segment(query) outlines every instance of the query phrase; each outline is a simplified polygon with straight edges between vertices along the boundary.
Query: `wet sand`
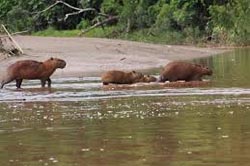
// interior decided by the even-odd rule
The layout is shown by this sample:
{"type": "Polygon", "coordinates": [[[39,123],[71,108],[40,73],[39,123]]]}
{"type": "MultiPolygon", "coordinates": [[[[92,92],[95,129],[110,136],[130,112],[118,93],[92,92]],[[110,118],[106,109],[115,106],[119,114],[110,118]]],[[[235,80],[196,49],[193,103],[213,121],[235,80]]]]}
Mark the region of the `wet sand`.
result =
{"type": "Polygon", "coordinates": [[[214,55],[227,51],[227,49],[213,48],[201,48],[190,46],[166,45],[152,44],[129,41],[108,39],[92,38],[67,38],[45,37],[23,36],[16,36],[15,38],[23,49],[25,54],[24,56],[7,58],[0,60],[0,71],[1,75],[9,64],[22,59],[30,59],[43,61],[51,57],[55,57],[64,59],[68,62],[66,68],[62,70],[57,70],[53,77],[72,77],[95,76],[100,76],[101,73],[105,71],[114,69],[121,70],[143,70],[162,67],[170,61],[175,60],[186,60],[214,55]]]}

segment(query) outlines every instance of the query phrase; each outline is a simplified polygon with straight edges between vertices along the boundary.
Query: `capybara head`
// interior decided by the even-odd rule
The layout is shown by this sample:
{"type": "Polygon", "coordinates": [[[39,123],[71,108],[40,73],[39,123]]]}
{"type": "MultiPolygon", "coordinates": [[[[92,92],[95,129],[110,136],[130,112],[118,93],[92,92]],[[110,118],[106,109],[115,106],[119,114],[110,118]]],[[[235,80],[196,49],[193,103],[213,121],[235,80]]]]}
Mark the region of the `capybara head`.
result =
{"type": "Polygon", "coordinates": [[[156,82],[157,80],[158,79],[153,76],[148,75],[144,75],[144,76],[141,81],[144,82],[148,82],[146,83],[152,82],[156,82]]]}
{"type": "Polygon", "coordinates": [[[135,71],[133,71],[128,73],[132,76],[133,80],[138,80],[144,77],[143,74],[135,71]]]}
{"type": "Polygon", "coordinates": [[[66,66],[66,62],[63,60],[58,58],[54,58],[52,57],[45,62],[47,62],[51,63],[57,68],[61,68],[61,69],[65,67],[66,66]]]}
{"type": "Polygon", "coordinates": [[[200,68],[198,69],[202,71],[200,72],[204,75],[212,75],[213,73],[213,71],[207,67],[202,66],[198,64],[196,64],[196,67],[200,68]]]}

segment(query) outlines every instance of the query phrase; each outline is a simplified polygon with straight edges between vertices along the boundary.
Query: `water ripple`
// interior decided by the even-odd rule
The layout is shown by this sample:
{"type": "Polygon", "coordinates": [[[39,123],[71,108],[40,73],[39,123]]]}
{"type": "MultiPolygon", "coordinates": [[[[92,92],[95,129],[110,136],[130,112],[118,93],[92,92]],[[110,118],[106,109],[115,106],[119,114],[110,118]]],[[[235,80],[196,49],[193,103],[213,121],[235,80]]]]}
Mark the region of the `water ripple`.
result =
{"type": "Polygon", "coordinates": [[[227,96],[231,96],[250,95],[250,89],[246,88],[210,88],[212,87],[204,88],[176,88],[140,89],[133,88],[128,89],[116,90],[103,90],[102,85],[100,82],[99,78],[91,77],[85,78],[75,78],[53,79],[53,89],[44,88],[40,88],[40,81],[26,81],[22,90],[16,90],[14,84],[8,85],[5,89],[1,90],[0,97],[0,102],[20,102],[26,101],[30,102],[35,101],[76,101],[93,100],[115,98],[137,97],[158,96],[199,96],[204,95],[208,96],[212,95],[227,96]]]}

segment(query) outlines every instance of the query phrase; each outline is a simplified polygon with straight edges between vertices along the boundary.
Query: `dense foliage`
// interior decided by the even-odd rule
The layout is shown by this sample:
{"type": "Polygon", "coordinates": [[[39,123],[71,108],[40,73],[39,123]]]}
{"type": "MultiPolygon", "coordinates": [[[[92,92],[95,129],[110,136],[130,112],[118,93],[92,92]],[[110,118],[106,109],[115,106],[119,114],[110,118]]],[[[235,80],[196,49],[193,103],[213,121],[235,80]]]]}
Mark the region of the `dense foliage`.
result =
{"type": "Polygon", "coordinates": [[[73,6],[80,8],[86,8],[90,7],[96,9],[96,11],[88,11],[77,15],[71,16],[65,20],[64,16],[75,11],[64,5],[60,4],[49,10],[40,14],[36,14],[39,10],[40,12],[57,1],[47,0],[0,0],[0,22],[6,24],[8,28],[14,31],[28,30],[39,31],[52,27],[57,30],[76,29],[83,29],[95,24],[97,20],[103,20],[104,18],[100,13],[112,16],[118,16],[119,20],[107,23],[106,27],[112,27],[112,30],[105,34],[107,37],[132,36],[138,35],[150,38],[159,38],[163,42],[167,43],[173,40],[186,43],[195,42],[210,42],[228,44],[249,45],[250,41],[250,0],[219,0],[215,1],[209,0],[124,0],[63,0],[73,6]]]}

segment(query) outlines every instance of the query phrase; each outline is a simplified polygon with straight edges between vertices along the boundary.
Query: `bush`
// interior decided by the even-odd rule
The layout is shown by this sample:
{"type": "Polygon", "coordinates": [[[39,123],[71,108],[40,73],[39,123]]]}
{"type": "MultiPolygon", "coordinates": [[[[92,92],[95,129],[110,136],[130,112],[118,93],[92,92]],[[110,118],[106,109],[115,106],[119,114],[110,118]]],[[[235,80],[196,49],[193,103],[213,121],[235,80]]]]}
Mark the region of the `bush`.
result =
{"type": "Polygon", "coordinates": [[[20,8],[16,6],[14,8],[7,13],[7,21],[6,21],[8,28],[12,30],[13,31],[18,31],[27,30],[28,27],[32,27],[33,21],[33,19],[29,16],[29,12],[20,8]]]}
{"type": "Polygon", "coordinates": [[[218,40],[219,40],[225,43],[237,43],[241,45],[249,45],[250,43],[250,9],[249,11],[250,1],[248,0],[244,0],[236,1],[236,0],[231,3],[221,6],[223,5],[216,5],[210,6],[209,10],[211,15],[212,32],[214,37],[218,40]]]}
{"type": "Polygon", "coordinates": [[[85,29],[90,26],[90,24],[88,20],[82,20],[77,26],[76,28],[79,29],[85,29]]]}

